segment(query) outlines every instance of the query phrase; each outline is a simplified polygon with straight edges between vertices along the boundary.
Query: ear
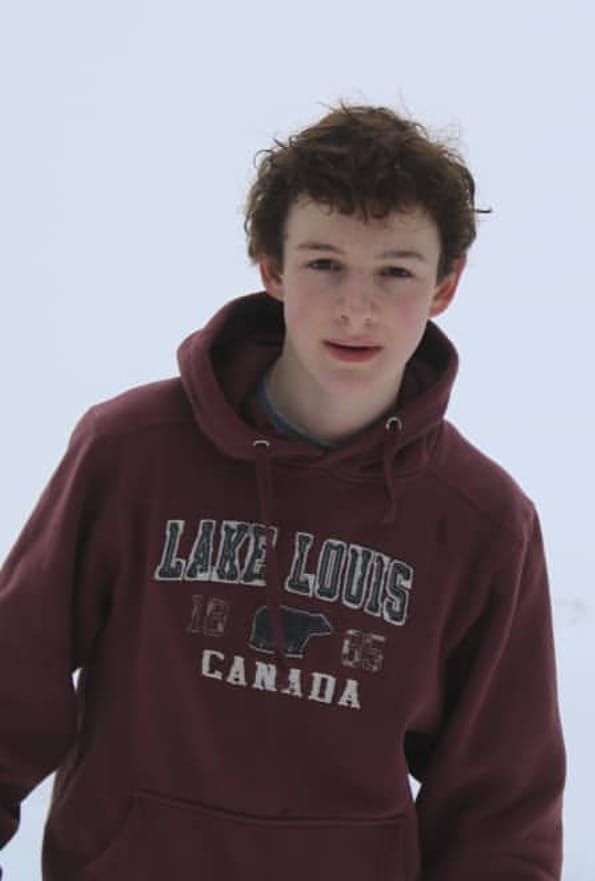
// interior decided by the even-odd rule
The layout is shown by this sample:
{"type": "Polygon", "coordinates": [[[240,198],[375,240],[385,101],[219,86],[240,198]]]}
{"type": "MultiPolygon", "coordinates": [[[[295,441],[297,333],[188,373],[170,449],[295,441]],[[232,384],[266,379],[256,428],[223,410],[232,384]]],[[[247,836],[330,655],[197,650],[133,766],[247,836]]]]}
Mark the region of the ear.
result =
{"type": "Polygon", "coordinates": [[[453,269],[449,275],[445,277],[441,283],[437,286],[433,296],[429,312],[429,318],[438,315],[445,311],[451,303],[453,299],[460,279],[467,262],[467,256],[465,255],[456,260],[453,269]]]}
{"type": "Polygon", "coordinates": [[[259,262],[260,275],[264,286],[267,292],[273,297],[278,300],[283,301],[284,291],[283,276],[278,270],[275,263],[272,258],[265,256],[259,262]]]}

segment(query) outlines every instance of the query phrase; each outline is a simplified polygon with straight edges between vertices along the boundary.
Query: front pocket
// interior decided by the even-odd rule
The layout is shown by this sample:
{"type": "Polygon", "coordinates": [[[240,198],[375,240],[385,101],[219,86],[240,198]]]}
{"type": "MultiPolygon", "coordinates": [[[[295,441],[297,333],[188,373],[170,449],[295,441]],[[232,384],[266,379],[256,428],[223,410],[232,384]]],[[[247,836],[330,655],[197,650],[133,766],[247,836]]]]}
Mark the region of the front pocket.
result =
{"type": "Polygon", "coordinates": [[[83,875],[85,881],[227,881],[328,881],[335,878],[344,881],[407,881],[403,869],[403,816],[374,819],[342,819],[262,818],[233,813],[191,803],[185,803],[148,793],[140,792],[135,794],[123,825],[108,847],[87,866],[83,875]]]}

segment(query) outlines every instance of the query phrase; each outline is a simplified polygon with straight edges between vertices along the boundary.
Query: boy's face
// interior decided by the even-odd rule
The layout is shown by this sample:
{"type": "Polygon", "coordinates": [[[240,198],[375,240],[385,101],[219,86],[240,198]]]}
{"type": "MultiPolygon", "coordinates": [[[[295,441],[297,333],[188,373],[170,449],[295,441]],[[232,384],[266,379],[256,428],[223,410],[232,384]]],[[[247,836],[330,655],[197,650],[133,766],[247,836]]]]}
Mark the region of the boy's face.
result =
{"type": "Polygon", "coordinates": [[[284,303],[286,334],[281,358],[285,383],[291,385],[288,394],[312,396],[321,402],[348,395],[354,403],[363,398],[375,402],[380,413],[394,401],[405,367],[421,340],[428,319],[444,311],[451,301],[466,261],[462,257],[451,274],[438,285],[436,279],[440,250],[439,231],[434,221],[418,207],[406,214],[394,212],[382,220],[371,218],[367,224],[359,217],[342,215],[301,195],[288,212],[285,233],[284,263],[281,275],[276,273],[269,259],[259,261],[262,280],[269,294],[284,303]],[[334,347],[333,343],[374,347],[371,354],[349,352],[334,347]],[[415,252],[419,255],[382,256],[388,249],[415,252]],[[313,242],[329,247],[313,247],[313,242]]]}

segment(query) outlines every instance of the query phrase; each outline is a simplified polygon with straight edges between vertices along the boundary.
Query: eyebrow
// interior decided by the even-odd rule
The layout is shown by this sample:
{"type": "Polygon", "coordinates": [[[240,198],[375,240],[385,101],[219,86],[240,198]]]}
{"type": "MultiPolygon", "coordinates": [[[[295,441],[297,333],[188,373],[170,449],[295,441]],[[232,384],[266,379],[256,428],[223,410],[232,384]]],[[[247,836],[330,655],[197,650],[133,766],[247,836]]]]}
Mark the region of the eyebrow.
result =
{"type": "MultiPolygon", "coordinates": [[[[377,254],[377,259],[395,258],[399,259],[406,258],[411,258],[416,259],[422,262],[427,262],[427,258],[417,251],[409,249],[390,249],[377,254]]],[[[296,250],[312,250],[321,251],[325,250],[340,254],[346,253],[339,248],[331,244],[314,241],[306,241],[296,246],[296,250]]]]}

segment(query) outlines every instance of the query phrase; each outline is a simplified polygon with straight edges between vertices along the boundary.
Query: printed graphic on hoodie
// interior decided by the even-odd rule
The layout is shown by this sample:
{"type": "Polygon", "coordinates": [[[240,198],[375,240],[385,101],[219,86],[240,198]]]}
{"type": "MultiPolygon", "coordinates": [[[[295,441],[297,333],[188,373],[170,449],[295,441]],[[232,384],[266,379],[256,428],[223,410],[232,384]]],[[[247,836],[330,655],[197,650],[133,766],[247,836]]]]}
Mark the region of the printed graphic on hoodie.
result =
{"type": "MultiPolygon", "coordinates": [[[[286,592],[307,596],[323,603],[341,603],[348,608],[399,626],[405,624],[413,576],[412,567],[377,550],[333,538],[322,540],[317,558],[310,560],[315,536],[298,530],[293,537],[293,556],[282,586],[286,592]]],[[[180,545],[186,524],[184,520],[168,519],[165,526],[165,537],[160,561],[155,570],[155,580],[242,584],[249,587],[263,587],[266,550],[266,527],[259,523],[225,520],[220,523],[209,519],[200,519],[188,559],[179,555],[180,545]]],[[[202,649],[201,675],[232,685],[276,692],[319,702],[360,709],[360,682],[351,676],[341,683],[335,675],[316,671],[308,676],[294,666],[283,680],[275,664],[235,655],[230,663],[223,653],[214,649],[202,649]]],[[[282,605],[281,616],[285,655],[302,659],[311,640],[333,634],[335,629],[326,611],[313,611],[282,605]]],[[[382,668],[384,635],[352,629],[345,632],[341,656],[342,666],[376,672],[382,668]]],[[[193,599],[192,616],[188,631],[218,637],[224,633],[230,604],[218,597],[209,598],[201,627],[203,597],[197,594],[193,599]]],[[[253,651],[273,654],[274,649],[269,608],[264,604],[253,613],[248,645],[253,651]]],[[[278,529],[271,526],[272,543],[277,544],[278,529]]]]}
{"type": "MultiPolygon", "coordinates": [[[[390,557],[378,550],[328,537],[322,542],[317,560],[309,561],[315,536],[305,532],[295,532],[292,563],[283,585],[284,590],[330,603],[340,602],[349,608],[399,626],[405,624],[414,569],[403,561],[390,557]]],[[[200,519],[190,556],[186,559],[178,555],[180,543],[186,525],[184,520],[171,519],[166,522],[164,543],[160,562],[155,570],[154,578],[159,581],[201,581],[230,583],[258,587],[264,586],[264,568],[266,548],[266,528],[261,523],[222,520],[217,532],[215,520],[200,519]]],[[[272,527],[272,543],[277,544],[278,528],[272,527]]]]}

